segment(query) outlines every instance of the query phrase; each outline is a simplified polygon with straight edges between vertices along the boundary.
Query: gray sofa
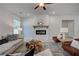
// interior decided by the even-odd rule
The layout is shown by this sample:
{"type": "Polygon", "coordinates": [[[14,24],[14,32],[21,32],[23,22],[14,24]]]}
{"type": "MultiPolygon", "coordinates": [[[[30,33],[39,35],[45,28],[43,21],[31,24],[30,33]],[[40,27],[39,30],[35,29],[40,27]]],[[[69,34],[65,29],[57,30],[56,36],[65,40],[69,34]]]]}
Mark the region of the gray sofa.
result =
{"type": "Polygon", "coordinates": [[[23,44],[23,39],[18,39],[16,40],[10,41],[4,44],[0,45],[0,55],[6,55],[11,53],[15,51],[15,49],[16,49],[21,45],[23,44]]]}

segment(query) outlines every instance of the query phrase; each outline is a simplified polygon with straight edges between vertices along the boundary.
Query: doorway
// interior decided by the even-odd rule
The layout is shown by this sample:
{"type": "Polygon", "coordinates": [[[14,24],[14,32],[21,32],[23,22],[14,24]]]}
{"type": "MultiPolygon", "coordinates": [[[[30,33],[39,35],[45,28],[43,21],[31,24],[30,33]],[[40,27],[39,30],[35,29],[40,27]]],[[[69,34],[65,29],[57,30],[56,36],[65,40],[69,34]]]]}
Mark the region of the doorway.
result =
{"type": "Polygon", "coordinates": [[[68,28],[68,31],[69,32],[65,33],[66,38],[73,38],[74,36],[74,20],[62,20],[62,28],[68,28]]]}

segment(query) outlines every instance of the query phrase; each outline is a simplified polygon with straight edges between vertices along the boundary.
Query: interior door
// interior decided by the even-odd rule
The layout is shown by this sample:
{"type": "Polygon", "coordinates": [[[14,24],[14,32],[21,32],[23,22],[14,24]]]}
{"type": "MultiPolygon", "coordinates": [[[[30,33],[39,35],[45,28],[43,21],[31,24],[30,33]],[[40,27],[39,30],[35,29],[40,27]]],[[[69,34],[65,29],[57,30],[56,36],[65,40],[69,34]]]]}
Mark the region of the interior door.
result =
{"type": "Polygon", "coordinates": [[[68,38],[73,38],[74,36],[74,20],[63,20],[62,23],[62,27],[64,28],[68,28],[68,33],[65,33],[65,36],[68,38]]]}

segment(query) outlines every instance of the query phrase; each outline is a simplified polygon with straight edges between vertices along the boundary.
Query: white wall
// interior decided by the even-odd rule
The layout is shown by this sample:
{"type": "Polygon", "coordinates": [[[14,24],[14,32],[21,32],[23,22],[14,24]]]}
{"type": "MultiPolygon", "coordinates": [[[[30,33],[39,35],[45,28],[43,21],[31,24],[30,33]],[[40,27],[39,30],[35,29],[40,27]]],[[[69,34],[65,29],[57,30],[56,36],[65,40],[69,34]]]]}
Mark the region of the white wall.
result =
{"type": "Polygon", "coordinates": [[[74,21],[69,21],[68,26],[68,33],[69,37],[72,37],[73,39],[74,35],[74,21]]]}
{"type": "MultiPolygon", "coordinates": [[[[39,21],[41,18],[42,17],[43,21],[46,21],[44,22],[45,24],[49,25],[48,34],[47,34],[48,38],[44,36],[43,37],[47,38],[47,40],[44,40],[44,41],[52,41],[50,39],[52,39],[53,36],[56,36],[60,34],[60,29],[62,27],[62,20],[74,20],[74,38],[79,37],[79,27],[78,27],[79,26],[79,20],[78,20],[79,19],[79,16],[49,16],[49,15],[44,15],[44,16],[41,15],[41,16],[34,16],[27,19],[27,18],[24,20],[24,23],[23,23],[24,25],[23,26],[24,26],[24,33],[26,31],[26,33],[28,32],[26,30],[25,27],[28,28],[26,26],[30,26],[30,29],[32,31],[31,34],[29,35],[30,37],[27,36],[25,35],[24,37],[25,37],[25,41],[27,41],[28,40],[29,41],[30,38],[30,40],[33,39],[37,37],[37,35],[34,34],[35,33],[35,30],[33,29],[33,25],[35,25],[37,23],[37,21],[39,21]],[[28,24],[28,25],[27,24],[28,24]],[[30,36],[31,35],[31,36],[30,36]]],[[[42,39],[42,37],[41,36],[39,36],[42,39]]]]}
{"type": "Polygon", "coordinates": [[[75,22],[74,26],[74,30],[75,34],[74,32],[74,38],[79,38],[79,16],[77,17],[75,17],[75,21],[74,24],[75,22]]]}
{"type": "Polygon", "coordinates": [[[11,13],[4,9],[0,8],[0,39],[1,37],[2,36],[6,36],[8,34],[12,34],[13,24],[13,17],[12,19],[13,15],[11,13]]]}
{"type": "Polygon", "coordinates": [[[60,34],[61,21],[61,19],[57,16],[49,16],[48,21],[49,19],[49,24],[50,28],[49,26],[50,35],[49,33],[50,39],[54,36],[58,36],[56,35],[60,34]]]}

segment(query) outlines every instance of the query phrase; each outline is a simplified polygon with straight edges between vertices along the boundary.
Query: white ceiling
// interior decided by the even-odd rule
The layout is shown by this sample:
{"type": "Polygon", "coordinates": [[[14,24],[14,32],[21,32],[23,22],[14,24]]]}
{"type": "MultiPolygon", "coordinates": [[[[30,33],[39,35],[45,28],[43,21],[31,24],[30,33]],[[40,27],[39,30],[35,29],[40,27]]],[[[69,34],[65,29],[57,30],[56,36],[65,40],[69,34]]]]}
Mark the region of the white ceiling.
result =
{"type": "Polygon", "coordinates": [[[47,5],[47,9],[45,12],[43,9],[39,8],[36,10],[34,10],[34,8],[35,4],[33,3],[5,3],[7,4],[0,3],[0,7],[6,10],[7,10],[12,13],[22,17],[27,17],[35,15],[60,15],[58,16],[67,15],[79,15],[79,3],[56,3],[47,5]]]}

